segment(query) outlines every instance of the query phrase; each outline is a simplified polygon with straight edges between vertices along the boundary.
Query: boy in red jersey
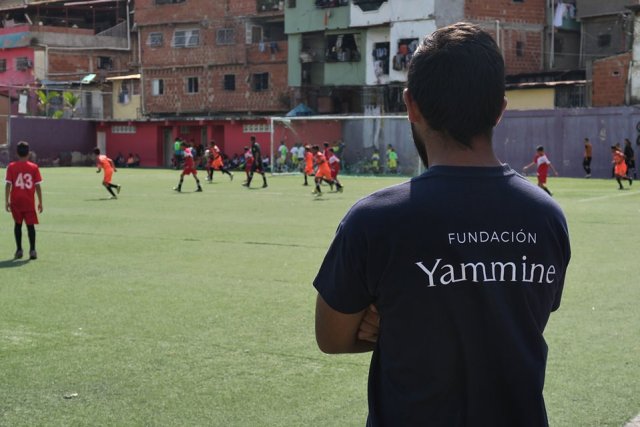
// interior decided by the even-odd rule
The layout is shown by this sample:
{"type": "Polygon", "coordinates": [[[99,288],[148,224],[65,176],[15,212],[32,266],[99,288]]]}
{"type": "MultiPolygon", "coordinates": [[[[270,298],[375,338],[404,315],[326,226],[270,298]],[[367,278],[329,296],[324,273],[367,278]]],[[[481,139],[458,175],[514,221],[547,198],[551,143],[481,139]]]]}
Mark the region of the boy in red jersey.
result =
{"type": "Polygon", "coordinates": [[[22,222],[26,223],[30,247],[29,257],[33,260],[37,259],[35,224],[38,224],[34,195],[37,194],[38,200],[37,208],[39,213],[43,212],[42,201],[42,194],[40,184],[42,179],[37,165],[29,161],[29,146],[27,142],[21,141],[17,144],[17,154],[20,160],[10,163],[6,171],[5,202],[6,211],[11,212],[15,222],[14,231],[16,246],[15,259],[23,258],[22,239],[22,222]]]}
{"type": "Polygon", "coordinates": [[[185,175],[192,175],[196,181],[197,187],[196,192],[202,192],[202,188],[199,180],[197,176],[197,172],[194,159],[194,149],[189,148],[186,143],[182,143],[181,147],[184,152],[184,158],[183,169],[181,173],[179,182],[178,186],[173,189],[176,191],[181,193],[181,189],[185,175]]]}
{"type": "Polygon", "coordinates": [[[317,170],[315,176],[315,188],[312,194],[319,195],[323,194],[320,188],[320,184],[323,180],[331,185],[335,184],[338,192],[342,192],[342,185],[338,182],[333,180],[330,169],[329,164],[324,154],[320,150],[319,146],[316,145],[312,148],[315,161],[317,166],[317,170]]]}
{"type": "Polygon", "coordinates": [[[94,154],[96,155],[96,161],[97,169],[96,173],[99,173],[102,169],[104,172],[103,181],[103,185],[111,195],[111,199],[117,199],[116,195],[113,191],[114,187],[119,195],[122,186],[115,184],[111,183],[113,172],[117,172],[115,165],[112,159],[111,159],[105,155],[100,154],[100,149],[96,147],[94,150],[94,154]]]}
{"type": "Polygon", "coordinates": [[[244,183],[242,184],[246,186],[249,181],[249,178],[253,167],[254,159],[253,155],[250,150],[249,147],[245,146],[244,149],[244,157],[245,167],[246,179],[244,183]]]}
{"type": "Polygon", "coordinates": [[[548,171],[550,166],[556,177],[558,174],[555,169],[544,152],[544,148],[541,146],[536,147],[536,154],[532,162],[524,167],[524,172],[530,167],[537,165],[537,172],[538,186],[546,192],[551,196],[552,194],[545,184],[547,179],[548,171]]]}
{"type": "Polygon", "coordinates": [[[632,178],[629,176],[627,176],[628,166],[627,168],[626,158],[624,154],[616,145],[611,146],[613,159],[612,162],[614,165],[614,175],[616,180],[619,185],[619,190],[624,190],[621,180],[623,179],[627,179],[631,187],[632,183],[632,178]]]}
{"type": "MultiPolygon", "coordinates": [[[[340,171],[341,165],[340,160],[335,153],[334,148],[329,148],[329,154],[328,161],[331,172],[331,176],[335,183],[340,184],[340,183],[337,177],[340,171]]],[[[342,185],[339,190],[342,191],[342,185]]],[[[333,184],[332,187],[333,190],[333,184]]]]}

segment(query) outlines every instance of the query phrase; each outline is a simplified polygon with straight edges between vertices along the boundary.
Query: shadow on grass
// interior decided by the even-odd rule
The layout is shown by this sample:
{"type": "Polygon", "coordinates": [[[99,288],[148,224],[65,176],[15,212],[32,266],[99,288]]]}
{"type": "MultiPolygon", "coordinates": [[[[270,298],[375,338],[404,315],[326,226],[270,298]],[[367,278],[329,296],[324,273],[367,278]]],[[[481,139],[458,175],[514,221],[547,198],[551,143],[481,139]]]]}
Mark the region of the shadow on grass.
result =
{"type": "Polygon", "coordinates": [[[0,261],[0,269],[16,267],[20,267],[29,262],[29,260],[17,260],[12,258],[8,260],[0,261]]]}
{"type": "Polygon", "coordinates": [[[83,201],[88,202],[97,202],[104,201],[115,200],[117,199],[105,198],[97,198],[95,199],[86,199],[83,201]]]}

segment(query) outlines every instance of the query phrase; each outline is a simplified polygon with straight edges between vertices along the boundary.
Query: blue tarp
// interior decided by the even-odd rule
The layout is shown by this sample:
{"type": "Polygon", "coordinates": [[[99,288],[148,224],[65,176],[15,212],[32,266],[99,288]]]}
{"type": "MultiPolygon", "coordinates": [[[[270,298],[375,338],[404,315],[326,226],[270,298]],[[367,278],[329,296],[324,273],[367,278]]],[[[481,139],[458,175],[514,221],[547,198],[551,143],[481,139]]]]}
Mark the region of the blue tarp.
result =
{"type": "Polygon", "coordinates": [[[311,116],[316,114],[314,111],[303,103],[300,103],[294,108],[285,115],[288,117],[311,116]]]}

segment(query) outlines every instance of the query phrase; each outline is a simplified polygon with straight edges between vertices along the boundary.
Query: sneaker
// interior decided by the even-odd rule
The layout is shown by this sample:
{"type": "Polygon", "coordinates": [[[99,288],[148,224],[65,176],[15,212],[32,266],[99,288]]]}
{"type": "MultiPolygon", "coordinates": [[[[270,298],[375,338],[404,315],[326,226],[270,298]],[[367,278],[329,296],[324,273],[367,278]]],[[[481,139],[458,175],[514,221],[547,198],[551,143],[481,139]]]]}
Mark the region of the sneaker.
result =
{"type": "Polygon", "coordinates": [[[116,189],[118,195],[119,194],[120,194],[121,189],[121,185],[118,185],[116,189]]]}
{"type": "Polygon", "coordinates": [[[117,199],[117,196],[113,195],[109,198],[112,199],[117,199]]]}
{"type": "Polygon", "coordinates": [[[242,186],[249,187],[249,184],[245,182],[245,183],[242,184],[242,186]]]}
{"type": "Polygon", "coordinates": [[[590,178],[591,176],[591,174],[587,174],[586,173],[585,178],[590,178]]]}
{"type": "Polygon", "coordinates": [[[234,175],[232,174],[230,174],[230,181],[233,181],[234,175]]]}
{"type": "Polygon", "coordinates": [[[181,192],[181,188],[179,187],[174,187],[173,189],[174,191],[181,192]]]}
{"type": "Polygon", "coordinates": [[[198,186],[196,190],[196,192],[201,192],[203,191],[201,186],[198,186]]]}
{"type": "Polygon", "coordinates": [[[36,250],[31,250],[29,253],[29,258],[32,260],[36,260],[37,258],[37,254],[36,250]]]}
{"type": "Polygon", "coordinates": [[[14,259],[21,259],[23,256],[23,250],[21,249],[19,250],[17,250],[14,255],[14,259]]]}
{"type": "Polygon", "coordinates": [[[337,186],[337,192],[342,193],[343,191],[343,186],[339,186],[338,188],[337,186]]]}
{"type": "Polygon", "coordinates": [[[263,188],[267,188],[268,187],[267,183],[264,183],[262,187],[263,188]]]}

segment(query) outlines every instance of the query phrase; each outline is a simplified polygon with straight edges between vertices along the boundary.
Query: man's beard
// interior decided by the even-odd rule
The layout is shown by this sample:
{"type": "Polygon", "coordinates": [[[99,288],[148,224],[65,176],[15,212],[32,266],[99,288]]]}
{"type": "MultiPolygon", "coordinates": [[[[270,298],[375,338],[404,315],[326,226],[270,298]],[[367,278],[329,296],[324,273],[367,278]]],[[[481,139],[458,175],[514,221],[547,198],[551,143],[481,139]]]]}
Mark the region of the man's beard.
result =
{"type": "Polygon", "coordinates": [[[414,144],[419,155],[425,167],[428,168],[429,166],[428,157],[425,144],[424,142],[418,133],[413,123],[411,123],[411,128],[413,140],[414,144]]]}

